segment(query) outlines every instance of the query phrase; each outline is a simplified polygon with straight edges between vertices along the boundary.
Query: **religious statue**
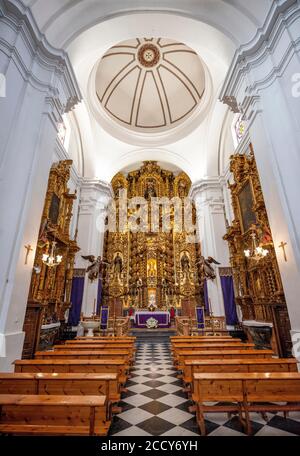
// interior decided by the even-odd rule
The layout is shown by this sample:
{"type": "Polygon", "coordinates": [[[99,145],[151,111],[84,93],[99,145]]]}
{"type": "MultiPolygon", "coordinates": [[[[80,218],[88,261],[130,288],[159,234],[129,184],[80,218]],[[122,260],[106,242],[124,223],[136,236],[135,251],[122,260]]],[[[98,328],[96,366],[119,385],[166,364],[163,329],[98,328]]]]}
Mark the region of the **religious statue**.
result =
{"type": "Polygon", "coordinates": [[[178,187],[178,194],[180,198],[183,198],[187,196],[187,185],[185,181],[181,180],[178,187]]]}
{"type": "Polygon", "coordinates": [[[185,251],[181,258],[181,268],[184,274],[188,274],[190,270],[190,261],[188,256],[186,252],[185,251]]]}
{"type": "Polygon", "coordinates": [[[212,264],[220,265],[221,264],[214,259],[215,258],[209,257],[206,260],[204,256],[201,256],[199,261],[195,264],[200,264],[201,268],[201,273],[202,277],[212,280],[216,279],[216,275],[214,270],[212,266],[212,264]]]}
{"type": "Polygon", "coordinates": [[[121,255],[120,256],[119,252],[118,252],[114,260],[113,269],[114,275],[120,278],[123,268],[123,263],[121,255]]]}
{"type": "Polygon", "coordinates": [[[147,183],[147,186],[145,191],[145,195],[144,195],[147,200],[151,199],[152,198],[157,196],[155,188],[155,182],[153,180],[149,180],[147,183]]]}
{"type": "Polygon", "coordinates": [[[88,261],[92,264],[86,269],[86,273],[88,273],[88,276],[91,281],[92,282],[96,280],[100,277],[101,278],[102,271],[103,267],[104,264],[108,265],[109,263],[103,261],[101,256],[96,257],[92,255],[88,255],[90,256],[82,256],[83,259],[88,261]]]}

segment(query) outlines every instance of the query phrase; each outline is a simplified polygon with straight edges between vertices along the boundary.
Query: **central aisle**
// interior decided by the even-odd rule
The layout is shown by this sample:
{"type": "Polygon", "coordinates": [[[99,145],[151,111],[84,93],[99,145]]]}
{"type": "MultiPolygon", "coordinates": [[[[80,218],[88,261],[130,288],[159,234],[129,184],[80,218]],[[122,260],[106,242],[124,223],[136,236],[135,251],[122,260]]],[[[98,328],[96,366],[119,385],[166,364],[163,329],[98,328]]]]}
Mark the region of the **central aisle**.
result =
{"type": "Polygon", "coordinates": [[[123,394],[121,405],[123,412],[115,417],[111,429],[110,435],[121,436],[158,436],[162,435],[171,436],[198,436],[198,428],[194,416],[187,411],[190,404],[182,390],[181,381],[177,379],[177,373],[173,367],[168,336],[159,338],[154,334],[152,339],[138,339],[137,345],[136,362],[134,367],[131,371],[131,378],[127,383],[128,392],[123,394]]]}

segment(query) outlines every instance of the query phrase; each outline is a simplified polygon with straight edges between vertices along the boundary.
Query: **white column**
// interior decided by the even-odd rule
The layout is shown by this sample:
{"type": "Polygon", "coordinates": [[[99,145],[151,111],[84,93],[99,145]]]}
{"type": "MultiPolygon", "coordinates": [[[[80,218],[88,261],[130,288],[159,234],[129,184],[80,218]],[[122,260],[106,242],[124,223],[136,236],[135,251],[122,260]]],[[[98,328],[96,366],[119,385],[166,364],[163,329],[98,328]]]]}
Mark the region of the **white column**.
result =
{"type": "Polygon", "coordinates": [[[222,100],[235,110],[240,110],[248,122],[250,139],[253,144],[259,174],[273,237],[290,319],[296,355],[300,361],[300,308],[299,304],[300,288],[300,207],[299,203],[300,183],[300,54],[299,44],[300,11],[298,2],[294,2],[289,8],[283,8],[279,0],[275,0],[278,5],[275,15],[277,20],[272,19],[266,26],[264,33],[257,37],[257,43],[252,43],[253,48],[242,48],[234,60],[221,94],[222,100]],[[287,243],[286,247],[287,261],[285,261],[282,249],[278,248],[281,242],[287,243]]]}
{"type": "Polygon", "coordinates": [[[7,11],[1,2],[0,9],[0,70],[6,77],[6,97],[0,100],[0,211],[1,215],[0,228],[0,243],[1,247],[0,266],[0,371],[12,370],[11,362],[21,357],[24,339],[23,326],[31,277],[36,245],[47,185],[48,177],[53,155],[57,133],[57,123],[61,121],[61,114],[79,100],[80,94],[67,57],[63,52],[56,51],[49,46],[36,28],[34,20],[28,10],[19,11],[15,9],[7,11]],[[29,243],[33,249],[25,266],[25,247],[29,243]]]}
{"type": "MultiPolygon", "coordinates": [[[[107,206],[112,195],[111,188],[109,184],[96,180],[86,179],[82,181],[78,225],[78,233],[77,242],[81,249],[76,258],[75,268],[87,268],[89,264],[86,260],[83,260],[81,256],[93,255],[96,257],[103,254],[104,230],[105,219],[107,214],[107,206]]],[[[93,312],[95,299],[97,303],[98,280],[91,282],[86,273],[82,309],[84,316],[91,316],[93,312]]]]}
{"type": "MultiPolygon", "coordinates": [[[[208,178],[193,185],[191,191],[191,197],[195,202],[197,213],[198,230],[201,244],[202,254],[205,258],[211,256],[221,264],[220,267],[229,267],[229,257],[228,244],[222,239],[226,232],[223,191],[219,178],[208,178]]],[[[208,280],[208,295],[211,302],[211,306],[214,316],[225,316],[223,295],[220,281],[220,277],[217,270],[215,281],[208,280]]]]}

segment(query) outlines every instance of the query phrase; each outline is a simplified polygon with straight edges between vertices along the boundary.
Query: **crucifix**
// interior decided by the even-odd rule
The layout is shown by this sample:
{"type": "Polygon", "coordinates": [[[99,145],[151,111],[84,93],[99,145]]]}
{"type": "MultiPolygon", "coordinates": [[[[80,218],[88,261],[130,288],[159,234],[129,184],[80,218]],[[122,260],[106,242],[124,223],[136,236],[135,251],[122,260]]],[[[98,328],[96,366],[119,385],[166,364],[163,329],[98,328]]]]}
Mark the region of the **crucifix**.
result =
{"type": "Polygon", "coordinates": [[[31,251],[33,251],[33,249],[31,245],[29,244],[25,246],[24,246],[26,250],[25,265],[29,264],[28,263],[28,257],[31,251]]]}
{"type": "Polygon", "coordinates": [[[283,249],[284,259],[286,263],[287,261],[287,257],[285,248],[287,245],[287,243],[282,241],[280,245],[279,244],[279,248],[282,248],[283,249]]]}

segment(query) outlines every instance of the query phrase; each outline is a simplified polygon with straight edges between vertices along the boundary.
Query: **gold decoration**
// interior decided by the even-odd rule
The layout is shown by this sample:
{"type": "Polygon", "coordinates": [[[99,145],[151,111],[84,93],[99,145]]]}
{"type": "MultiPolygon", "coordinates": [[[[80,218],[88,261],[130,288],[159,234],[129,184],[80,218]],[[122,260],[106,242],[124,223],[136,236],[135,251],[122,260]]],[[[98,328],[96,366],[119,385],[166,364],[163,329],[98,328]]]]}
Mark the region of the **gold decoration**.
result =
{"type": "Polygon", "coordinates": [[[240,306],[244,320],[253,320],[273,323],[274,331],[276,336],[278,353],[283,356],[291,354],[290,326],[285,298],[268,219],[252,146],[248,154],[232,156],[230,168],[235,182],[229,186],[232,196],[233,211],[235,217],[224,238],[229,243],[230,258],[233,274],[236,302],[240,306]],[[254,235],[256,242],[255,246],[268,251],[267,255],[245,257],[245,251],[252,249],[254,235]]]}
{"type": "Polygon", "coordinates": [[[29,295],[29,301],[45,304],[42,322],[44,324],[64,320],[64,313],[70,307],[71,289],[75,255],[79,250],[76,241],[70,239],[70,225],[73,203],[76,198],[76,194],[71,194],[67,186],[70,176],[70,169],[73,161],[67,160],[56,163],[52,166],[49,177],[48,185],[37,246],[29,295]],[[48,247],[55,244],[55,255],[60,257],[61,261],[56,267],[52,268],[47,267],[43,262],[43,255],[49,254],[48,247]]]}
{"type": "MultiPolygon", "coordinates": [[[[104,302],[121,314],[123,309],[128,307],[128,301],[133,307],[147,309],[150,301],[159,309],[165,309],[175,306],[179,309],[182,303],[182,312],[187,315],[190,308],[194,308],[202,298],[202,281],[197,264],[201,251],[199,244],[187,243],[187,232],[176,229],[175,222],[174,209],[170,211],[171,228],[170,232],[164,232],[160,229],[156,231],[151,229],[156,222],[161,229],[162,221],[162,217],[168,215],[162,207],[157,220],[152,220],[153,215],[149,208],[148,226],[141,232],[132,232],[127,225],[125,232],[107,232],[105,237],[104,250],[104,258],[111,266],[107,267],[103,275],[103,288],[104,302]],[[117,272],[114,263],[118,255],[122,261],[122,268],[118,267],[117,272]],[[185,267],[182,263],[182,259],[185,254],[188,259],[189,267],[185,267]]],[[[183,172],[176,176],[171,172],[163,169],[154,161],[145,161],[141,168],[131,172],[126,176],[119,172],[112,180],[118,219],[119,203],[119,190],[127,190],[127,198],[141,197],[148,201],[153,197],[164,198],[187,197],[191,186],[191,182],[187,175],[183,172]]],[[[128,216],[133,215],[133,210],[129,209],[128,216]]],[[[184,226],[182,213],[182,226],[184,226]]]]}

